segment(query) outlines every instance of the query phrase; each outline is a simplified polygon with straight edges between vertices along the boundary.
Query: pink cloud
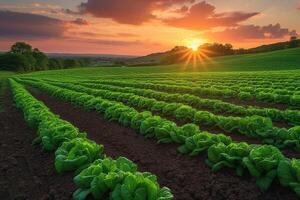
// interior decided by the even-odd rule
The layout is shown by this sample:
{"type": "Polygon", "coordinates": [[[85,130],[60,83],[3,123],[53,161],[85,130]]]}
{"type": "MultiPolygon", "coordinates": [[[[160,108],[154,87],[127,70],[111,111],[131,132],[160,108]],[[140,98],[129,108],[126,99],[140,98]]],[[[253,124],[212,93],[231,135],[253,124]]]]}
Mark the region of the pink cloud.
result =
{"type": "Polygon", "coordinates": [[[88,25],[89,24],[87,20],[80,18],[78,18],[70,22],[77,25],[88,25]]]}
{"type": "MultiPolygon", "coordinates": [[[[139,25],[157,17],[153,13],[154,11],[167,9],[173,5],[188,3],[194,3],[196,0],[109,0],[111,1],[103,0],[88,0],[86,3],[82,3],[79,7],[82,13],[86,13],[91,14],[96,17],[103,18],[109,18],[119,23],[128,24],[139,25]]],[[[74,13],[73,11],[69,12],[70,13],[74,13]]]]}
{"type": "MultiPolygon", "coordinates": [[[[167,19],[163,21],[168,25],[180,28],[195,30],[203,30],[212,28],[217,27],[226,27],[237,26],[239,23],[259,14],[259,13],[255,12],[249,13],[239,12],[215,13],[216,7],[204,1],[201,2],[193,5],[186,11],[186,15],[180,18],[167,19]]],[[[185,7],[181,9],[186,10],[185,7]]]]}
{"type": "Polygon", "coordinates": [[[234,28],[228,28],[223,31],[219,32],[212,32],[210,31],[203,34],[213,40],[230,42],[235,41],[240,41],[256,39],[280,39],[284,38],[288,36],[292,36],[297,35],[296,31],[294,30],[290,30],[286,28],[282,28],[280,24],[278,23],[279,24],[272,25],[272,24],[265,26],[245,25],[241,25],[234,28]]]}

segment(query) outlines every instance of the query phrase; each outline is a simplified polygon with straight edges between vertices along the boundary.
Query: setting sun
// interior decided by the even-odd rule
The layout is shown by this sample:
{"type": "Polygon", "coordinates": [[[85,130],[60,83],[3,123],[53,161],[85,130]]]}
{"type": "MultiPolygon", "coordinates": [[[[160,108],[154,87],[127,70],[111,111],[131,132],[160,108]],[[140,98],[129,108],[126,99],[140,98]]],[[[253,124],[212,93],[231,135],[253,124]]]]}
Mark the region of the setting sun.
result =
{"type": "Polygon", "coordinates": [[[198,40],[191,40],[187,42],[187,47],[193,50],[194,51],[198,51],[199,46],[203,43],[202,41],[198,40]]]}
{"type": "Polygon", "coordinates": [[[188,47],[194,51],[197,51],[199,46],[198,44],[194,43],[189,46],[188,47]]]}

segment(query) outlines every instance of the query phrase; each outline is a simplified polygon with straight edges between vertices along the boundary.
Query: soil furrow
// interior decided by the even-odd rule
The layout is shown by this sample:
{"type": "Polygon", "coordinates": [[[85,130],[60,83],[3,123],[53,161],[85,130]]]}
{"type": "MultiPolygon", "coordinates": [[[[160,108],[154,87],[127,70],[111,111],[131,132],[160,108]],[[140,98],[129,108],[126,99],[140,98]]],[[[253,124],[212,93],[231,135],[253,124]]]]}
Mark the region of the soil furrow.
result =
{"type": "Polygon", "coordinates": [[[55,170],[54,165],[54,156],[53,152],[49,153],[43,152],[41,146],[32,146],[32,141],[36,135],[36,131],[28,128],[24,120],[23,115],[20,111],[13,107],[11,94],[7,87],[3,95],[3,105],[5,109],[0,115],[0,199],[3,200],[49,200],[53,199],[66,200],[72,198],[72,194],[75,189],[72,178],[73,178],[73,173],[58,174],[55,170]]]}
{"type": "Polygon", "coordinates": [[[75,107],[68,103],[55,99],[44,93],[31,90],[36,98],[44,102],[52,111],[73,124],[81,130],[87,132],[89,138],[104,145],[106,154],[113,157],[124,156],[132,160],[138,164],[139,170],[152,172],[158,176],[159,184],[171,188],[176,200],[196,200],[205,199],[218,200],[225,199],[229,200],[247,199],[251,200],[264,199],[279,199],[297,199],[296,195],[289,189],[280,187],[278,183],[274,183],[269,191],[265,193],[261,193],[255,184],[255,180],[248,175],[240,178],[235,175],[233,171],[226,169],[218,173],[213,173],[209,167],[205,165],[205,155],[201,156],[193,157],[178,154],[176,150],[177,146],[174,144],[157,144],[152,140],[148,140],[134,132],[132,129],[123,127],[117,123],[107,121],[98,112],[87,112],[75,107]]]}

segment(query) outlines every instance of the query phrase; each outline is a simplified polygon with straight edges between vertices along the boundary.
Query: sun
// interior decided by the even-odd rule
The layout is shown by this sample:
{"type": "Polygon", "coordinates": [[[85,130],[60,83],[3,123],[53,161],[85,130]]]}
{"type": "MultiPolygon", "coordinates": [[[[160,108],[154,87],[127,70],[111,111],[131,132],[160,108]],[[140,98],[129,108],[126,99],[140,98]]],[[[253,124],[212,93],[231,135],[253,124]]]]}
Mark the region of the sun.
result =
{"type": "Polygon", "coordinates": [[[182,61],[184,69],[190,66],[194,69],[201,67],[206,70],[208,69],[206,67],[207,63],[212,63],[215,61],[209,56],[213,53],[207,49],[203,48],[202,44],[205,44],[205,41],[200,39],[193,39],[191,38],[184,41],[185,47],[187,47],[188,48],[183,48],[177,52],[179,56],[179,60],[182,61]]]}
{"type": "Polygon", "coordinates": [[[198,48],[200,45],[196,43],[193,43],[189,45],[188,48],[192,49],[194,51],[198,51],[198,48]]]}
{"type": "Polygon", "coordinates": [[[198,39],[191,39],[186,42],[188,48],[194,51],[194,52],[198,51],[198,49],[201,44],[203,44],[203,41],[202,41],[198,39]]]}

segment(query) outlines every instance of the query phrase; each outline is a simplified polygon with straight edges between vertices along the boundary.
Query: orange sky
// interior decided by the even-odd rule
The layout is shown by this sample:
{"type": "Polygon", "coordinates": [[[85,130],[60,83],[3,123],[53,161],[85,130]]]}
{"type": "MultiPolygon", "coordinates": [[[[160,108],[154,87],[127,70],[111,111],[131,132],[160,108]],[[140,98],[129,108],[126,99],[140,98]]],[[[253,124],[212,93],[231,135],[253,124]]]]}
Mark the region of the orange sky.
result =
{"type": "Polygon", "coordinates": [[[177,45],[183,45],[187,46],[209,42],[231,43],[237,48],[242,47],[247,48],[269,43],[288,40],[290,36],[295,35],[300,31],[300,5],[298,0],[254,0],[245,2],[244,0],[230,0],[226,1],[220,0],[201,1],[197,0],[71,0],[29,0],[25,2],[20,0],[5,0],[0,2],[0,50],[5,51],[16,41],[25,41],[45,52],[114,54],[133,55],[142,55],[154,52],[167,50],[177,45]]]}

